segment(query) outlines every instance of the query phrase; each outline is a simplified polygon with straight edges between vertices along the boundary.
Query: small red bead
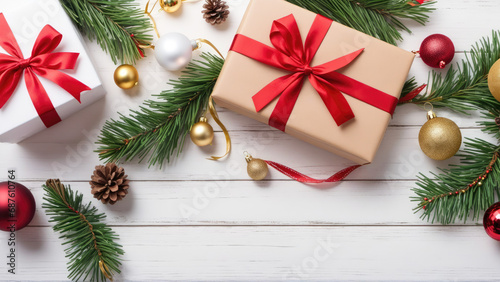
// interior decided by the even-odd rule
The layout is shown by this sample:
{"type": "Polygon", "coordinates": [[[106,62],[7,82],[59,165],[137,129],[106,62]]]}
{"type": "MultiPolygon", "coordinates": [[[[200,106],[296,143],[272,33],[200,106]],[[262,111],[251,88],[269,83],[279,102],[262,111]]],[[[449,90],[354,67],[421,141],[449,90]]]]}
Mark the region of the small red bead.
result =
{"type": "Polygon", "coordinates": [[[428,201],[428,198],[424,198],[424,201],[428,201]]]}
{"type": "Polygon", "coordinates": [[[430,203],[433,201],[431,200],[427,201],[430,203]]]}
{"type": "Polygon", "coordinates": [[[459,194],[458,190],[457,192],[456,190],[455,194],[459,194]]]}
{"type": "Polygon", "coordinates": [[[449,195],[451,196],[452,194],[450,191],[449,195]]]}
{"type": "Polygon", "coordinates": [[[426,208],[426,206],[423,206],[424,211],[426,208]]]}

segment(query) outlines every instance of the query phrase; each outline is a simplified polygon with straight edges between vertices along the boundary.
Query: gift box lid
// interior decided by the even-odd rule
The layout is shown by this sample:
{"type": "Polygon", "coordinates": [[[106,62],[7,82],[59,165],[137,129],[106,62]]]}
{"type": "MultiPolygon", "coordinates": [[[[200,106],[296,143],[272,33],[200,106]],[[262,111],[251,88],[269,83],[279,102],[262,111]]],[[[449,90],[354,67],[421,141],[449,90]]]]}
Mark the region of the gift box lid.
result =
{"type": "MultiPolygon", "coordinates": [[[[38,1],[34,0],[27,0],[23,1],[5,1],[0,11],[5,17],[25,58],[30,57],[34,43],[40,32],[45,25],[50,25],[62,35],[62,41],[53,52],[65,52],[80,53],[74,70],[60,70],[64,73],[80,81],[93,90],[81,92],[81,104],[72,96],[53,82],[37,75],[47,93],[56,111],[63,120],[73,114],[103,97],[105,92],[99,77],[86,50],[81,37],[61,5],[57,0],[38,1]]],[[[29,96],[23,75],[20,80],[15,91],[0,112],[0,142],[18,142],[46,128],[37,113],[29,96]]],[[[5,50],[0,47],[0,53],[6,54],[5,50]]]]}
{"type": "MultiPolygon", "coordinates": [[[[287,124],[285,132],[300,139],[361,164],[370,163],[374,158],[391,118],[390,114],[343,93],[356,117],[341,126],[337,125],[317,92],[306,79],[287,124]]],[[[415,55],[409,52],[338,23],[333,22],[317,53],[312,61],[311,66],[316,66],[364,48],[362,54],[352,63],[338,70],[338,72],[397,98],[399,97],[415,55]]],[[[213,95],[215,102],[220,106],[228,108],[259,121],[267,124],[279,97],[269,104],[261,112],[256,112],[252,97],[264,87],[279,77],[290,74],[289,72],[266,65],[234,51],[230,50],[214,90],[213,95]]],[[[309,11],[282,0],[251,0],[245,15],[237,32],[271,47],[270,32],[273,22],[291,14],[295,17],[303,41],[304,41],[317,15],[309,11]]]]}

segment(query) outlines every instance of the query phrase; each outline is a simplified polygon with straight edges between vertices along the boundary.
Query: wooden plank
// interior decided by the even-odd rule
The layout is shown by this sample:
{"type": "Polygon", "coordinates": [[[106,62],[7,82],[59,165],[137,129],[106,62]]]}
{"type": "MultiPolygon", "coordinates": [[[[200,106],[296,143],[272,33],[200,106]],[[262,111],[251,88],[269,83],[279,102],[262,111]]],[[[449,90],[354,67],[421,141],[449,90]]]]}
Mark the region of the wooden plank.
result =
{"type": "MultiPolygon", "coordinates": [[[[115,277],[117,281],[216,280],[264,280],[268,281],[281,280],[326,280],[330,281],[363,280],[396,280],[441,281],[445,280],[464,281],[497,281],[500,277],[498,243],[488,237],[481,226],[471,227],[255,227],[227,227],[141,227],[137,228],[119,227],[113,229],[121,236],[119,241],[124,247],[125,253],[122,274],[115,277]]],[[[63,248],[57,234],[47,227],[35,227],[20,231],[17,235],[18,274],[14,276],[4,271],[0,272],[0,279],[63,281],[67,275],[63,248]]],[[[8,255],[6,244],[0,244],[0,254],[8,255]]],[[[1,238],[6,241],[8,233],[1,233],[1,238]]]]}
{"type": "MultiPolygon", "coordinates": [[[[288,181],[257,182],[241,181],[132,181],[128,197],[114,205],[104,205],[92,197],[89,184],[85,182],[71,182],[65,183],[84,195],[84,202],[92,201],[94,205],[108,216],[107,222],[114,225],[140,226],[189,225],[229,225],[233,226],[250,225],[395,225],[431,225],[419,218],[420,214],[414,214],[413,209],[417,204],[409,199],[416,195],[410,190],[415,187],[414,182],[402,181],[350,181],[335,185],[310,186],[288,181]]],[[[30,225],[37,226],[48,226],[48,218],[41,207],[43,194],[42,182],[28,182],[27,185],[34,194],[37,204],[37,215],[30,225]]],[[[477,225],[477,222],[469,220],[467,225],[477,225]]]]}

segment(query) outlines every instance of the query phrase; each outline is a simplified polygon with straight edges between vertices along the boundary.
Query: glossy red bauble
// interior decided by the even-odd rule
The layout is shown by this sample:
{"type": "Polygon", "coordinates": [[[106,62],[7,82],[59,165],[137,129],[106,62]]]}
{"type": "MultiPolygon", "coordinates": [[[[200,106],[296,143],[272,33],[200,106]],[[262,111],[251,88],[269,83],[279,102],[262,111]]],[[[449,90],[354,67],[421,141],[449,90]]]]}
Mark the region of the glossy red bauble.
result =
{"type": "Polygon", "coordinates": [[[483,225],[487,234],[492,238],[496,240],[500,241],[500,202],[493,204],[486,212],[483,219],[483,225]]]}
{"type": "Polygon", "coordinates": [[[28,188],[16,182],[0,182],[0,230],[7,231],[16,231],[21,229],[28,225],[34,217],[36,206],[34,197],[28,188]]]}
{"type": "Polygon", "coordinates": [[[455,48],[453,43],[450,38],[444,35],[440,34],[433,34],[426,38],[422,43],[419,52],[422,59],[426,64],[434,68],[443,68],[453,60],[455,53],[455,48]]]}

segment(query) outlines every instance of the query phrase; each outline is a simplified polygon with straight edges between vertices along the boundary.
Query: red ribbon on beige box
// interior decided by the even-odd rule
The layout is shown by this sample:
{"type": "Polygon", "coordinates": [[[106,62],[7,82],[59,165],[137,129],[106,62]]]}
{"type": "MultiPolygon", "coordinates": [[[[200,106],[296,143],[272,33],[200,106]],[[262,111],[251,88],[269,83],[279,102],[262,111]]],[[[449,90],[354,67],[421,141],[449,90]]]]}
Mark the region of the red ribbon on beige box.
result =
{"type": "Polygon", "coordinates": [[[285,132],[286,125],[296,103],[303,85],[304,79],[307,78],[318,93],[338,126],[354,118],[354,114],[343,94],[346,94],[391,114],[393,114],[398,102],[397,98],[342,74],[336,71],[350,64],[362,53],[364,49],[360,49],[354,52],[320,65],[312,67],[311,63],[329,30],[332,23],[330,19],[317,15],[307,36],[304,46],[297,23],[293,15],[289,15],[273,22],[271,30],[270,37],[273,48],[241,34],[237,34],[234,39],[231,50],[270,66],[291,72],[290,74],[277,78],[252,97],[257,112],[260,111],[280,95],[276,106],[269,120],[269,125],[285,132]]]}

